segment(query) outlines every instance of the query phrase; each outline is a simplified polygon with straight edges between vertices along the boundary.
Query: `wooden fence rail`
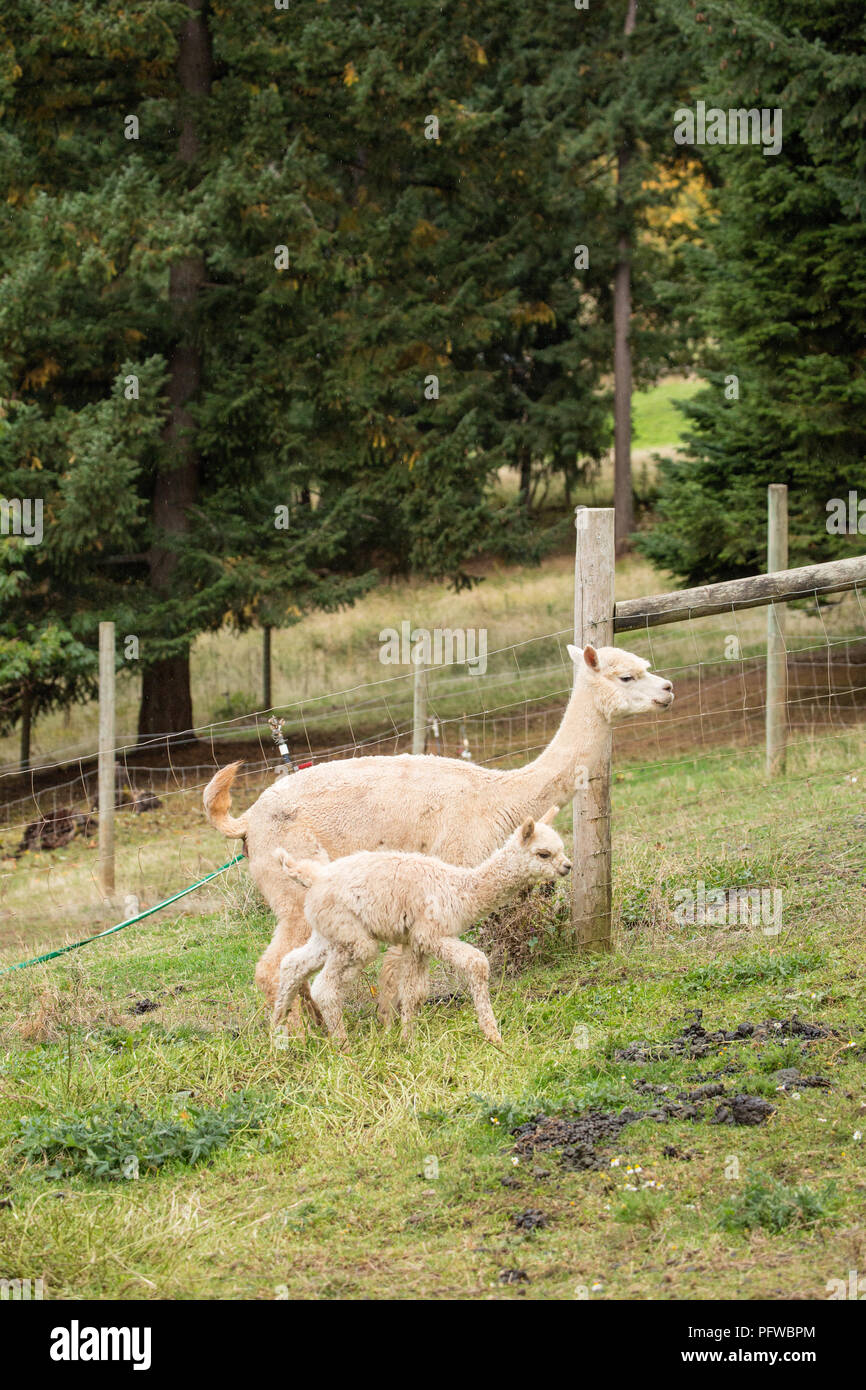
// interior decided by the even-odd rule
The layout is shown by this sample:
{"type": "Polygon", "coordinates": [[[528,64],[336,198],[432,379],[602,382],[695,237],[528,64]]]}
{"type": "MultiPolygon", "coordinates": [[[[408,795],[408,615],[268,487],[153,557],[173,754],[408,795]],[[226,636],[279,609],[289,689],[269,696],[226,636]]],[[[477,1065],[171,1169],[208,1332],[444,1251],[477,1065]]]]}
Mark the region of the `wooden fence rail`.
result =
{"type": "Polygon", "coordinates": [[[614,611],[614,632],[620,633],[768,604],[778,600],[790,600],[845,591],[866,583],[866,555],[753,576],[700,587],[623,601],[616,604],[614,611]]]}

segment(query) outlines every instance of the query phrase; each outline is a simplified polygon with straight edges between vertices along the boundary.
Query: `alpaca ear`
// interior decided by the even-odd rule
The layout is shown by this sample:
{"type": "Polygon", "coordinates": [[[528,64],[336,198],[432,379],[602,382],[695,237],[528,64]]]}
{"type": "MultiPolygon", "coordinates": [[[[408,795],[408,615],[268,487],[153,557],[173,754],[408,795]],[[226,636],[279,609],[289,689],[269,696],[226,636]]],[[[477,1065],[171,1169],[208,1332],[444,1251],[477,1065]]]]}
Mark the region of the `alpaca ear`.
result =
{"type": "Polygon", "coordinates": [[[540,818],[541,822],[549,825],[552,824],[560,809],[559,805],[554,805],[540,818]]]}
{"type": "Polygon", "coordinates": [[[535,822],[530,818],[523,823],[520,830],[520,840],[522,845],[527,845],[531,840],[535,830],[535,822]]]}
{"type": "Polygon", "coordinates": [[[588,644],[583,650],[583,658],[587,666],[596,671],[599,669],[598,655],[595,648],[588,644]]]}
{"type": "Polygon", "coordinates": [[[570,644],[566,644],[566,649],[569,657],[574,664],[578,663],[581,658],[582,653],[580,648],[570,644]]]}

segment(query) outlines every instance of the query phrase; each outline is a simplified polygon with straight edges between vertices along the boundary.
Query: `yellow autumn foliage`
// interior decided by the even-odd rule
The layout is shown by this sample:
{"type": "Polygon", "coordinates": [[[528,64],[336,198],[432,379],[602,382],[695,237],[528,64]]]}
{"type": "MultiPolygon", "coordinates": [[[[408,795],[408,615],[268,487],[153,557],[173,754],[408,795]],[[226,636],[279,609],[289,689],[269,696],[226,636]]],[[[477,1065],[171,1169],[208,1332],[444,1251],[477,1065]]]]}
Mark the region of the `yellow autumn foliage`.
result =
{"type": "Polygon", "coordinates": [[[61,372],[61,365],[51,358],[47,358],[39,366],[32,369],[23,377],[22,386],[24,390],[40,389],[61,372]]]}
{"type": "Polygon", "coordinates": [[[512,322],[519,326],[523,326],[532,323],[548,323],[552,325],[556,323],[556,316],[554,311],[549,305],[542,301],[524,302],[519,304],[511,311],[510,316],[512,322]]]}

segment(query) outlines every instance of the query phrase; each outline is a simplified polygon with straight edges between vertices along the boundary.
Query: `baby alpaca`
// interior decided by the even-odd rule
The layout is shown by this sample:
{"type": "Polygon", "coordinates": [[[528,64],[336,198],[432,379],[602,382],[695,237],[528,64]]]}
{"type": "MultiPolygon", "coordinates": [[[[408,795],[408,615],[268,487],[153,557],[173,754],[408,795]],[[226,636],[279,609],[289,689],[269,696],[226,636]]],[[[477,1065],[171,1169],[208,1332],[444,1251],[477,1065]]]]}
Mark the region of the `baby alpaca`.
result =
{"type": "Polygon", "coordinates": [[[307,942],[282,957],[273,1021],[278,1027],[286,1017],[304,981],[321,968],[311,993],[329,1032],[341,1043],[347,1040],[341,1012],[349,984],[361,967],[375,957],[381,943],[406,947],[411,964],[400,980],[399,1003],[404,1039],[408,1037],[414,1013],[427,994],[427,960],[432,955],[453,967],[464,981],[472,997],[483,1034],[491,1043],[501,1043],[488,992],[489,963],[483,952],[459,939],[460,934],[523,888],[566,875],[571,869],[562,841],[550,824],[559,808],[554,806],[537,822],[527,818],[503,846],[475,868],[460,867],[426,855],[403,852],[361,852],[327,863],[305,859],[294,862],[282,847],[272,851],[286,873],[308,890],[303,909],[312,934],[307,942]]]}

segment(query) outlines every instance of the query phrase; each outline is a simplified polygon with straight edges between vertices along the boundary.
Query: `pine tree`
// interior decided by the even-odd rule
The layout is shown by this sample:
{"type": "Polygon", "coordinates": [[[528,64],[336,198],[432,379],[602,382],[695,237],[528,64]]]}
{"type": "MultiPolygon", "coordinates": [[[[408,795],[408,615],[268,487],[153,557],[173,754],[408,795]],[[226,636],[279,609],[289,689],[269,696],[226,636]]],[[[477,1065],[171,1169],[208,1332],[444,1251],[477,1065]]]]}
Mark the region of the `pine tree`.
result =
{"type": "Polygon", "coordinates": [[[803,0],[701,5],[682,20],[702,37],[704,79],[699,90],[708,107],[782,109],[782,151],[766,156],[759,146],[710,146],[704,154],[714,171],[718,215],[705,224],[703,246],[694,253],[694,290],[707,342],[707,387],[688,404],[688,456],[663,466],[659,525],[641,539],[644,552],[691,584],[749,574],[765,564],[766,486],[772,482],[789,484],[791,564],[819,561],[862,547],[862,540],[828,530],[828,505],[852,491],[866,492],[866,351],[864,347],[866,160],[862,129],[866,115],[866,19],[861,5],[839,0],[816,6],[803,0]]]}
{"type": "MultiPolygon", "coordinates": [[[[523,507],[503,501],[493,485],[504,464],[520,467],[525,501],[535,480],[558,471],[573,485],[582,460],[598,460],[609,438],[602,381],[611,364],[611,293],[616,241],[609,227],[612,189],[580,124],[598,89],[591,63],[600,39],[580,15],[536,14],[510,0],[486,10],[385,0],[374,10],[302,0],[290,9],[154,0],[131,9],[119,1],[71,0],[55,16],[33,0],[1,1],[0,96],[5,122],[0,151],[7,200],[0,210],[0,391],[8,418],[0,442],[0,483],[8,496],[44,499],[46,542],[3,558],[15,567],[15,624],[34,641],[48,623],[85,651],[94,649],[98,619],[113,616],[123,637],[135,637],[143,676],[141,737],[192,727],[188,650],[196,634],[224,623],[270,627],[352,601],[383,573],[417,571],[467,585],[473,558],[485,550],[526,558],[541,551],[523,507]],[[576,244],[591,247],[590,266],[574,266],[576,244]]],[[[658,333],[649,304],[642,325],[658,333]]],[[[51,698],[70,695],[60,680],[51,698]]]]}

